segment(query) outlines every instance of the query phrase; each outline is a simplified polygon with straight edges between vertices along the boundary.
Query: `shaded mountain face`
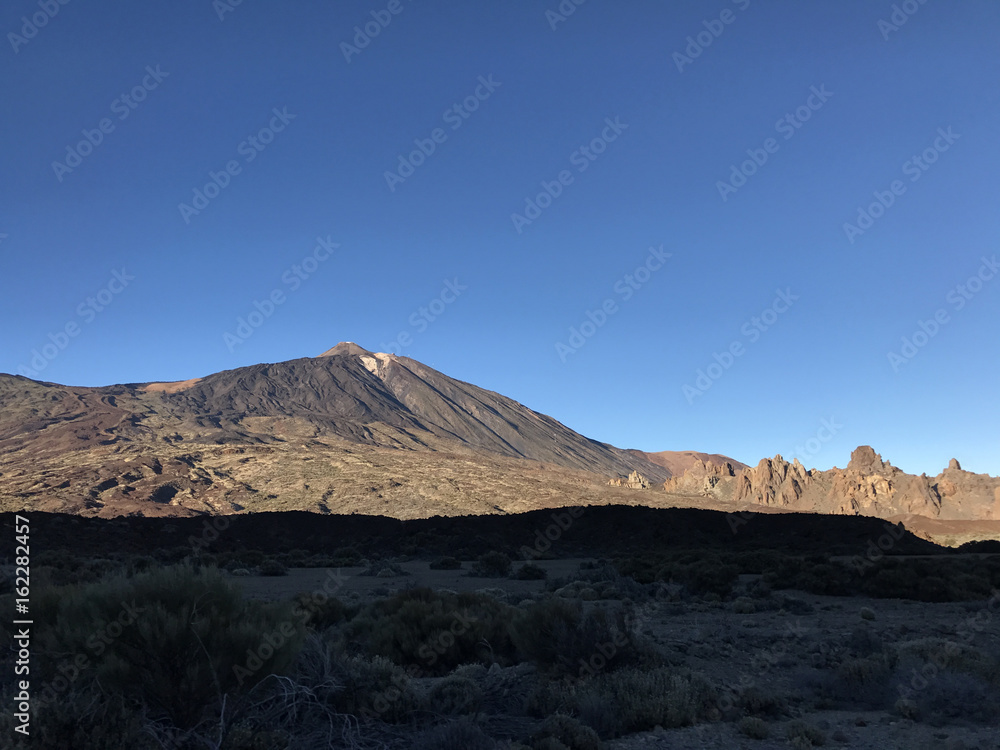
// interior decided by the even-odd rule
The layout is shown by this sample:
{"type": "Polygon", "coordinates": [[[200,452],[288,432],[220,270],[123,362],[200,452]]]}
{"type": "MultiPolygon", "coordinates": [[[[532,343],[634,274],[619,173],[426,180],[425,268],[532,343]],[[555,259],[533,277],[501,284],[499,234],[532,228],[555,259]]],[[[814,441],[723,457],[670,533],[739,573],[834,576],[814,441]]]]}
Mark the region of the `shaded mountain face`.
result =
{"type": "Polygon", "coordinates": [[[164,395],[187,414],[212,415],[224,423],[240,424],[253,419],[295,418],[312,426],[321,434],[330,434],[360,442],[391,447],[476,450],[507,457],[522,458],[605,474],[639,469],[657,479],[667,479],[669,471],[615,447],[586,438],[554,420],[504,396],[449,377],[410,358],[370,352],[352,343],[342,343],[316,358],[243,368],[206,377],[181,392],[164,395]]]}
{"type": "MultiPolygon", "coordinates": [[[[408,464],[413,459],[383,453],[387,449],[420,453],[429,484],[437,467],[457,460],[482,464],[513,459],[506,472],[531,472],[516,460],[527,460],[562,470],[612,476],[638,471],[650,479],[664,481],[671,472],[637,452],[627,451],[586,438],[554,420],[501,395],[451,378],[410,358],[370,352],[352,343],[339,344],[318,357],[235,369],[180,383],[125,384],[100,388],[77,388],[0,375],[0,508],[40,507],[90,513],[145,512],[145,503],[204,511],[228,511],[251,507],[262,496],[279,503],[287,494],[322,505],[336,502],[359,476],[349,456],[375,450],[386,464],[408,464]],[[298,465],[307,459],[324,471],[298,465]]],[[[413,490],[412,501],[418,501],[438,490],[421,485],[413,490]]]]}

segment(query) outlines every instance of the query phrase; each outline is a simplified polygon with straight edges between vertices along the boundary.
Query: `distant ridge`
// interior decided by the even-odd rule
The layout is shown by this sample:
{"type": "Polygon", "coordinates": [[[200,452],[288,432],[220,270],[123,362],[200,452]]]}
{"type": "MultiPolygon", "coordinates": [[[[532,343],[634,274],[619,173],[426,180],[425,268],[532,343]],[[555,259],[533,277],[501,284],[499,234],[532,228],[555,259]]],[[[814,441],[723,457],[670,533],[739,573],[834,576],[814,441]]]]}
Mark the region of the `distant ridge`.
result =
{"type": "Polygon", "coordinates": [[[652,462],[669,470],[672,476],[679,476],[703,462],[713,465],[731,464],[737,470],[748,468],[746,464],[726,456],[718,454],[714,454],[692,451],[662,451],[654,453],[645,453],[646,457],[652,462]]]}

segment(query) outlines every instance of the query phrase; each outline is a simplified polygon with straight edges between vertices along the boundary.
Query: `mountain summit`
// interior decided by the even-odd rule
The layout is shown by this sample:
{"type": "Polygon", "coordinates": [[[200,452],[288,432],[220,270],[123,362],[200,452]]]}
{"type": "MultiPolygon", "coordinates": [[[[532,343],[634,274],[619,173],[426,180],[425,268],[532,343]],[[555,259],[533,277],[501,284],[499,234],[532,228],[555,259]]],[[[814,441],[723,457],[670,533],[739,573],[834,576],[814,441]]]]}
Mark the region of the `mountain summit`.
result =
{"type": "Polygon", "coordinates": [[[355,355],[366,355],[371,356],[373,353],[366,350],[354,342],[341,342],[319,355],[319,357],[326,357],[340,354],[355,355]]]}

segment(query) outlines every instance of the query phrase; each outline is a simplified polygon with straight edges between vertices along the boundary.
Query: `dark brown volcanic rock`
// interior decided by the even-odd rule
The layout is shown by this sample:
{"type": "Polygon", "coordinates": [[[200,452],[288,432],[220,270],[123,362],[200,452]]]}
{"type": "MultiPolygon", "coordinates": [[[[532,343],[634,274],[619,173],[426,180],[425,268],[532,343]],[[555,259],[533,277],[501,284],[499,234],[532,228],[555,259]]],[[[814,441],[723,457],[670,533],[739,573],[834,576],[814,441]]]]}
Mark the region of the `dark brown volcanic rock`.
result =
{"type": "MultiPolygon", "coordinates": [[[[101,556],[111,549],[131,554],[150,554],[157,550],[190,550],[190,539],[204,539],[212,552],[243,552],[257,549],[272,554],[297,549],[323,554],[342,546],[352,546],[364,555],[398,555],[400,549],[417,546],[423,555],[477,556],[483,548],[500,550],[519,557],[537,541],[541,532],[554,523],[552,508],[517,514],[438,517],[404,520],[359,514],[321,516],[304,512],[239,514],[229,518],[227,529],[210,540],[204,538],[208,520],[196,517],[164,519],[144,517],[110,519],[29,512],[33,533],[44,539],[46,551],[69,549],[76,555],[101,556]]],[[[573,520],[567,532],[548,541],[547,550],[558,557],[607,556],[639,556],[672,548],[713,550],[779,550],[795,554],[866,555],[871,541],[886,533],[884,520],[850,516],[826,517],[813,514],[759,513],[734,535],[727,513],[700,509],[608,505],[574,509],[573,520]]],[[[938,554],[944,550],[905,531],[894,543],[893,554],[938,554]]],[[[0,513],[0,528],[13,538],[14,515],[0,513]]],[[[558,512],[564,517],[570,508],[558,512]]]]}

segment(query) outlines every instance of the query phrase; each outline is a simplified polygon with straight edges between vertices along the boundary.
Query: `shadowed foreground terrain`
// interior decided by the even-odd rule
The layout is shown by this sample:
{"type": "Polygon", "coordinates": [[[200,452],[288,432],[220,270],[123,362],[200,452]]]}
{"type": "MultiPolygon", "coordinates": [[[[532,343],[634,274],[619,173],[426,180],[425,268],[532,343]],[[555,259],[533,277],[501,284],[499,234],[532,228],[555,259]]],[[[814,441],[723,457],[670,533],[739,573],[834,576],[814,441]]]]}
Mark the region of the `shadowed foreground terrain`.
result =
{"type": "MultiPolygon", "coordinates": [[[[1000,716],[1000,553],[996,542],[976,542],[951,551],[875,518],[606,506],[562,508],[521,514],[418,519],[288,513],[172,518],[126,517],[108,519],[28,512],[32,541],[32,746],[115,749],[415,748],[524,750],[675,748],[985,748],[998,746],[994,728],[1000,716]]],[[[13,701],[13,643],[4,643],[1,693],[8,706],[13,701]]],[[[14,515],[2,515],[3,533],[14,536],[14,515]]],[[[5,712],[0,732],[12,737],[12,715],[5,712]]],[[[13,606],[9,582],[0,607],[13,606]]]]}

